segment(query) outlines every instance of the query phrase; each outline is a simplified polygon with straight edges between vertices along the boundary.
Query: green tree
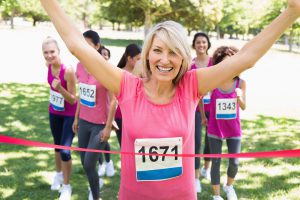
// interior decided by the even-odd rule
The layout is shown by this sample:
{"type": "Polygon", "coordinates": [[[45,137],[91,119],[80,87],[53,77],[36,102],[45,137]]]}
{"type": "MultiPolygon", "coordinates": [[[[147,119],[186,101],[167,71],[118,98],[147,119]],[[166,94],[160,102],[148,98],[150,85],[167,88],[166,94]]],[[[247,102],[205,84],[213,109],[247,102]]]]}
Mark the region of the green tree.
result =
{"type": "Polygon", "coordinates": [[[29,18],[32,20],[33,26],[36,26],[36,23],[40,21],[48,21],[49,19],[49,18],[44,11],[39,3],[34,2],[36,1],[21,0],[22,10],[22,16],[27,17],[25,18],[29,18]]]}
{"type": "MultiPolygon", "coordinates": [[[[265,26],[271,22],[273,20],[281,13],[283,9],[286,5],[286,1],[277,0],[273,0],[269,2],[267,3],[269,3],[264,13],[265,13],[261,18],[261,22],[259,25],[261,28],[265,26]]],[[[300,34],[300,20],[297,20],[285,33],[283,36],[284,41],[289,45],[289,51],[291,52],[293,49],[293,45],[295,42],[299,43],[299,37],[297,42],[296,40],[296,36],[300,34]]]]}
{"type": "Polygon", "coordinates": [[[2,10],[1,8],[2,12],[1,14],[3,18],[3,19],[7,20],[10,19],[10,23],[11,29],[14,29],[14,17],[19,16],[21,13],[21,5],[19,1],[20,0],[1,0],[0,3],[2,10]]]}

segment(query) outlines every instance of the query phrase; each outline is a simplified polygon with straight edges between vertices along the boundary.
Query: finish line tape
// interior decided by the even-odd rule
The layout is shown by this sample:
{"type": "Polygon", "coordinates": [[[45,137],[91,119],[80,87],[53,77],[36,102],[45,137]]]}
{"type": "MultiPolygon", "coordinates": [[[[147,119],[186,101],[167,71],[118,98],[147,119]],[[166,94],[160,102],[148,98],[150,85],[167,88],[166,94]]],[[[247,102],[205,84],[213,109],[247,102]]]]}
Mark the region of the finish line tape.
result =
{"type": "Polygon", "coordinates": [[[117,151],[111,151],[91,149],[82,148],[74,147],[69,147],[58,145],[51,144],[40,142],[28,140],[2,135],[0,135],[0,143],[3,143],[24,146],[37,147],[54,149],[54,148],[58,149],[62,149],[74,151],[96,152],[99,153],[121,154],[124,155],[136,155],[159,156],[170,156],[175,157],[173,156],[184,157],[198,157],[221,158],[287,158],[300,157],[300,149],[286,150],[269,151],[261,152],[239,153],[237,154],[175,154],[163,154],[151,153],[153,154],[147,153],[140,153],[117,151]]]}

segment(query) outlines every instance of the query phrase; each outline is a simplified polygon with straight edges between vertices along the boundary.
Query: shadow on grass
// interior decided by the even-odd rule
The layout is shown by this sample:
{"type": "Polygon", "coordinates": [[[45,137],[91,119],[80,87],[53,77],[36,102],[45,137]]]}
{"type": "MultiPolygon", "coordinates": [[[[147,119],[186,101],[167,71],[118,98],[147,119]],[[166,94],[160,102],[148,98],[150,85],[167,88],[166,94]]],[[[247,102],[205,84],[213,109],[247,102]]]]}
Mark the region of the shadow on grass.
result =
{"type": "Polygon", "coordinates": [[[140,46],[144,45],[143,44],[143,40],[135,40],[119,39],[115,39],[105,38],[101,38],[101,43],[106,46],[112,46],[121,47],[125,47],[129,44],[134,43],[139,45],[140,46]]]}
{"type": "MultiPolygon", "coordinates": [[[[58,191],[50,191],[50,184],[55,171],[54,154],[54,150],[49,150],[27,147],[5,144],[0,144],[0,199],[8,199],[12,200],[29,199],[35,200],[42,199],[58,199],[58,191]]],[[[9,83],[9,84],[0,84],[0,133],[4,135],[31,140],[53,144],[53,141],[49,126],[48,111],[49,87],[45,84],[27,84],[9,83]]],[[[73,164],[72,176],[70,181],[73,189],[72,199],[87,199],[88,195],[88,184],[87,179],[80,162],[79,152],[72,152],[73,164]]],[[[116,165],[116,175],[112,178],[105,178],[105,185],[102,191],[104,199],[113,200],[117,198],[119,183],[119,170],[116,165]]],[[[114,138],[111,143],[111,149],[119,150],[118,141],[114,138]]],[[[113,163],[118,163],[119,155],[112,155],[113,163]]],[[[77,138],[75,138],[72,146],[77,146],[77,138]]]]}
{"type": "MultiPolygon", "coordinates": [[[[50,191],[50,184],[55,170],[53,150],[49,150],[12,145],[0,144],[0,199],[9,199],[13,200],[26,199],[55,199],[59,196],[57,192],[50,191]]],[[[27,84],[9,83],[11,84],[0,84],[0,133],[5,135],[49,143],[53,143],[48,120],[48,106],[49,90],[47,84],[27,84]]],[[[300,185],[299,171],[300,165],[299,159],[252,159],[241,161],[241,170],[237,176],[245,174],[245,178],[238,178],[236,188],[238,195],[244,199],[271,199],[278,194],[288,194],[300,185]],[[279,172],[274,175],[269,171],[262,173],[256,171],[259,166],[262,170],[278,168],[279,172]],[[293,170],[287,170],[293,165],[293,170]]],[[[268,151],[300,148],[299,137],[300,139],[300,121],[294,119],[269,117],[260,115],[254,120],[242,120],[243,129],[242,152],[268,151]]],[[[81,165],[78,152],[72,152],[73,166],[71,181],[73,191],[72,200],[88,199],[88,185],[86,177],[81,165]]],[[[120,179],[119,172],[119,155],[111,155],[117,171],[115,176],[111,178],[104,177],[105,185],[101,191],[103,199],[108,200],[113,200],[117,199],[120,179]]],[[[203,192],[198,195],[198,199],[211,199],[211,187],[209,182],[201,180],[203,192]]],[[[111,147],[112,150],[119,150],[118,143],[114,134],[112,134],[111,147]]],[[[225,159],[222,163],[222,176],[226,174],[226,162],[225,159]]],[[[77,146],[77,138],[75,138],[72,146],[77,146]]],[[[226,152],[226,145],[223,145],[223,152],[226,152]]]]}

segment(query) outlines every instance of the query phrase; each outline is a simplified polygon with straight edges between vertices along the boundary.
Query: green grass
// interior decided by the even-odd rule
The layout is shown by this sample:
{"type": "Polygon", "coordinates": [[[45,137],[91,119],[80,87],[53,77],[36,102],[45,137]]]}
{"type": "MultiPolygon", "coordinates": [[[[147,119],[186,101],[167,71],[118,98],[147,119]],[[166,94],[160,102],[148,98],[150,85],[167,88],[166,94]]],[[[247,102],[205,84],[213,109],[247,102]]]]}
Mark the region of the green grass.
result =
{"type": "MultiPolygon", "coordinates": [[[[59,196],[57,192],[50,191],[50,183],[55,171],[53,150],[4,144],[0,143],[0,199],[21,200],[55,199],[59,196]]],[[[48,120],[48,86],[44,84],[25,84],[9,83],[11,84],[0,84],[0,133],[5,135],[48,143],[52,143],[52,138],[49,127],[48,120]]],[[[297,158],[278,158],[274,159],[240,159],[240,166],[235,185],[239,199],[244,200],[293,200],[300,199],[300,160],[297,158]]],[[[284,118],[276,118],[265,116],[257,116],[256,120],[242,120],[243,129],[242,152],[267,151],[300,148],[300,120],[284,118]]],[[[75,200],[87,199],[88,193],[87,189],[88,185],[87,180],[79,160],[78,152],[73,152],[73,166],[71,182],[73,189],[72,199],[75,200]]],[[[105,178],[105,185],[101,192],[103,199],[108,200],[113,200],[117,199],[120,176],[119,177],[120,168],[119,155],[111,155],[116,167],[117,173],[113,178],[105,178]]],[[[211,190],[210,183],[202,178],[202,193],[198,195],[198,199],[206,200],[211,199],[211,190]]],[[[112,150],[118,150],[118,144],[114,132],[111,141],[112,150]]],[[[227,163],[226,158],[222,162],[222,182],[224,182],[227,163]]],[[[75,138],[73,146],[77,146],[77,138],[75,138]]],[[[225,143],[223,152],[227,152],[225,143]]]]}
{"type": "Polygon", "coordinates": [[[143,42],[142,40],[137,40],[117,39],[105,38],[101,38],[101,43],[105,46],[112,46],[121,47],[125,47],[130,44],[132,43],[139,44],[137,45],[142,46],[143,42]]]}

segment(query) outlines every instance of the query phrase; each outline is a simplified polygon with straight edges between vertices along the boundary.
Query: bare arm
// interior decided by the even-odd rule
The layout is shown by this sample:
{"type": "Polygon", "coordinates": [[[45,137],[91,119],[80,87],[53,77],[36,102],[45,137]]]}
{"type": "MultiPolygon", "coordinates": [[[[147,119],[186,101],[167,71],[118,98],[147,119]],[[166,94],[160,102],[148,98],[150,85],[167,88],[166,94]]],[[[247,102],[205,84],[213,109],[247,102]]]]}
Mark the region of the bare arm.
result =
{"type": "Polygon", "coordinates": [[[236,88],[237,100],[241,109],[244,110],[246,109],[246,83],[244,80],[240,82],[240,88],[236,88]]]}
{"type": "Polygon", "coordinates": [[[269,25],[260,33],[256,37],[251,40],[237,53],[229,58],[226,59],[220,63],[213,67],[197,69],[197,73],[199,89],[199,93],[203,94],[219,86],[225,81],[232,79],[239,74],[249,68],[253,66],[268,50],[273,44],[288,27],[299,17],[300,13],[300,0],[289,0],[289,4],[288,8],[284,11],[269,25]]]}
{"type": "Polygon", "coordinates": [[[81,33],[76,27],[75,25],[64,12],[60,7],[56,0],[40,0],[42,5],[48,14],[56,29],[65,43],[71,53],[80,60],[80,61],[93,76],[105,87],[116,95],[118,95],[120,90],[120,84],[123,72],[122,70],[116,67],[112,67],[95,49],[88,45],[81,33]]]}
{"type": "Polygon", "coordinates": [[[78,124],[79,120],[80,108],[80,98],[78,97],[77,99],[78,101],[75,114],[74,121],[72,127],[73,132],[76,133],[78,132],[78,124]]]}
{"type": "Polygon", "coordinates": [[[201,124],[206,126],[207,124],[207,119],[205,113],[203,99],[200,99],[199,104],[198,105],[201,116],[201,124]]]}
{"type": "Polygon", "coordinates": [[[103,128],[103,132],[102,136],[101,141],[107,141],[110,137],[110,135],[112,127],[112,122],[113,122],[116,110],[116,104],[117,104],[115,96],[113,94],[109,92],[109,96],[110,102],[108,115],[106,124],[104,130],[103,128]]]}

